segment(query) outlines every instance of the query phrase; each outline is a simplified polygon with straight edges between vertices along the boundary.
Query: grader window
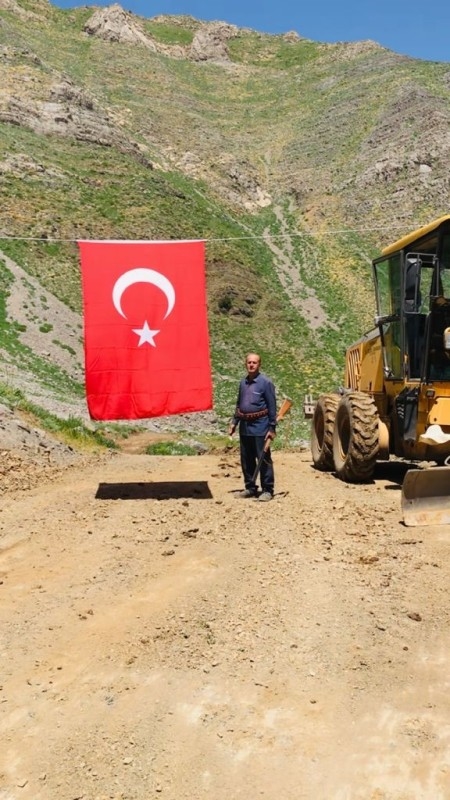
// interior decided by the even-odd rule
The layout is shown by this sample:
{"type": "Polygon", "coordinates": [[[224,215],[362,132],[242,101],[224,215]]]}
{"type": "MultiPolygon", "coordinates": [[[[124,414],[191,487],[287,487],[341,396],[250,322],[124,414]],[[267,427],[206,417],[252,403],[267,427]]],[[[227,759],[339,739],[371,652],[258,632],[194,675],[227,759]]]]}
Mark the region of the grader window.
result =
{"type": "Polygon", "coordinates": [[[400,255],[394,255],[384,260],[374,263],[374,273],[376,290],[377,310],[378,316],[384,318],[400,313],[401,303],[400,261],[400,255]]]}
{"type": "Polygon", "coordinates": [[[442,246],[442,252],[440,261],[441,263],[441,270],[440,275],[441,283],[440,287],[441,291],[441,295],[447,299],[450,299],[450,233],[446,233],[443,237],[442,246]]]}
{"type": "Polygon", "coordinates": [[[422,265],[420,284],[421,294],[421,303],[418,309],[422,314],[427,314],[430,309],[430,295],[432,294],[433,276],[433,270],[431,265],[422,265]]]}
{"type": "Polygon", "coordinates": [[[403,367],[401,355],[401,332],[400,321],[393,321],[382,324],[382,331],[384,369],[386,377],[396,379],[401,379],[403,375],[403,367]]]}

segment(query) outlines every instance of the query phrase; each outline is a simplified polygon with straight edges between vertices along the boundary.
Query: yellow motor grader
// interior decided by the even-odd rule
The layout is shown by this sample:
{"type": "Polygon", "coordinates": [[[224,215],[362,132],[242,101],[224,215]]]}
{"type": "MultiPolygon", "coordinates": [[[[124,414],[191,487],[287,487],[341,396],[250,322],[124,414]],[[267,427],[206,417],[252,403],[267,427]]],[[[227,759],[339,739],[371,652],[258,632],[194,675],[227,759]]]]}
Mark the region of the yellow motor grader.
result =
{"type": "Polygon", "coordinates": [[[312,417],[311,446],[313,465],[320,470],[334,471],[345,482],[367,482],[372,478],[377,460],[388,460],[391,455],[415,462],[435,462],[436,466],[408,469],[402,487],[402,506],[405,525],[450,523],[450,466],[446,466],[450,453],[450,215],[446,215],[405,236],[384,249],[372,263],[376,302],[375,327],[347,349],[343,388],[321,395],[314,404],[309,396],[305,402],[305,414],[312,417]]]}

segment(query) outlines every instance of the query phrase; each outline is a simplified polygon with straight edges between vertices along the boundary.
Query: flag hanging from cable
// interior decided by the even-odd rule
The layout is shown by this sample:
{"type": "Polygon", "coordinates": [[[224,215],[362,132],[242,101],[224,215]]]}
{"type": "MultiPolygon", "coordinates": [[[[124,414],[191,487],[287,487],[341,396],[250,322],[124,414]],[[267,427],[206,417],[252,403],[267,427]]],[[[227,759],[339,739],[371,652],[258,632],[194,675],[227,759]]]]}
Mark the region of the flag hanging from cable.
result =
{"type": "Polygon", "coordinates": [[[204,241],[79,241],[83,294],[86,397],[91,418],[97,420],[139,419],[212,409],[212,389],[206,299],[204,241]]]}

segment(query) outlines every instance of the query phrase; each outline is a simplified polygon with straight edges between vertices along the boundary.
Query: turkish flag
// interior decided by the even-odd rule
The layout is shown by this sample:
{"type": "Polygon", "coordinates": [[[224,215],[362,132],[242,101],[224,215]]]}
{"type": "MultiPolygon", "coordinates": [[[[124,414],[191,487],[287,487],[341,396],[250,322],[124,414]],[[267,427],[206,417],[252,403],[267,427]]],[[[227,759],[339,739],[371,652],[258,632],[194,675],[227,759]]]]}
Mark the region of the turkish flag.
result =
{"type": "Polygon", "coordinates": [[[212,388],[206,302],[204,241],[79,241],[83,292],[85,347],[85,373],[87,404],[91,418],[98,420],[136,419],[212,409],[212,388]]]}

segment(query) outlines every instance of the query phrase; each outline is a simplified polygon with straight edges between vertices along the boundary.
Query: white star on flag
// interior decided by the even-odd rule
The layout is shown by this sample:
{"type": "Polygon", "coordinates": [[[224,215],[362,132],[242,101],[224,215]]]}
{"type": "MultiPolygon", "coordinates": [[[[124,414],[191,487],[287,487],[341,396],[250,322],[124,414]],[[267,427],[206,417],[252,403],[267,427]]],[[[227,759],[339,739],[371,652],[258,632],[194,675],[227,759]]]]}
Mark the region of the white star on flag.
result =
{"type": "Polygon", "coordinates": [[[148,325],[146,319],[143,326],[141,329],[133,329],[133,332],[137,334],[140,338],[138,344],[139,347],[146,342],[156,348],[154,338],[161,330],[151,330],[148,325]]]}

